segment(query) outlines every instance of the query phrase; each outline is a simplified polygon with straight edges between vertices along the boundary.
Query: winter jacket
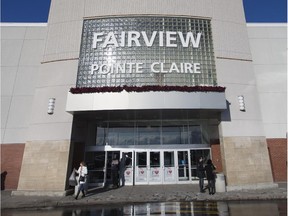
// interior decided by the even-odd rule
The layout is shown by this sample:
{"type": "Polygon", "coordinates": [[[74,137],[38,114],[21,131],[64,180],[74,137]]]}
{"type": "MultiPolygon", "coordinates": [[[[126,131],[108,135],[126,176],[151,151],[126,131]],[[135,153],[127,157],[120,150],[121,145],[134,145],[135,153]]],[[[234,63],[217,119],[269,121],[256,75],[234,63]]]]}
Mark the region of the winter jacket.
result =
{"type": "Polygon", "coordinates": [[[197,177],[200,178],[205,178],[205,169],[203,163],[204,162],[199,162],[197,165],[197,177]]]}
{"type": "Polygon", "coordinates": [[[215,172],[215,166],[212,164],[207,164],[205,167],[206,174],[207,180],[215,180],[216,173],[215,172]]]}

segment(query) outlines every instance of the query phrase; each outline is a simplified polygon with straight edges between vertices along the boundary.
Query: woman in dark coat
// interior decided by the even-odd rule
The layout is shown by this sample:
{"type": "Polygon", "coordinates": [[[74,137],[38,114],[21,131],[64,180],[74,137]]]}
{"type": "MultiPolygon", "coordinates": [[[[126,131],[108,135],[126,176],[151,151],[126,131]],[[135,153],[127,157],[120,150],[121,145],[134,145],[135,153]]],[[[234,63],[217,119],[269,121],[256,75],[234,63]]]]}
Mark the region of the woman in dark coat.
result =
{"type": "Polygon", "coordinates": [[[215,175],[215,169],[216,169],[214,165],[213,164],[211,159],[208,159],[207,164],[205,167],[206,175],[206,176],[208,183],[209,194],[211,195],[215,194],[216,191],[215,186],[215,179],[216,181],[215,177],[216,173],[215,175]]]}

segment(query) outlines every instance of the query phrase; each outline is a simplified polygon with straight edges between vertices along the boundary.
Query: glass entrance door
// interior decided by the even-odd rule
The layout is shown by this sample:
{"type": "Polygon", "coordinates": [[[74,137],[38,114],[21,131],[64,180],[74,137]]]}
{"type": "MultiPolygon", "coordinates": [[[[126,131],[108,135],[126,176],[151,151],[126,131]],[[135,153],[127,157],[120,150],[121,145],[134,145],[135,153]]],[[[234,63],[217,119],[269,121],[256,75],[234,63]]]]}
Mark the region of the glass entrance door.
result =
{"type": "Polygon", "coordinates": [[[134,159],[133,152],[131,151],[122,151],[120,163],[120,185],[122,186],[129,185],[133,185],[134,183],[134,168],[133,163],[134,165],[134,159]]]}
{"type": "Polygon", "coordinates": [[[141,185],[148,184],[148,164],[147,151],[135,151],[135,185],[141,185]]]}
{"type": "Polygon", "coordinates": [[[163,177],[164,175],[163,183],[171,183],[176,182],[176,177],[175,160],[175,151],[163,151],[164,161],[163,160],[164,164],[163,177]]]}
{"type": "Polygon", "coordinates": [[[190,152],[191,170],[191,180],[193,181],[198,180],[197,171],[197,165],[200,157],[202,157],[204,159],[204,163],[206,163],[209,158],[211,158],[211,153],[209,148],[205,149],[191,149],[190,152]]]}
{"type": "Polygon", "coordinates": [[[190,181],[190,170],[191,172],[189,150],[140,150],[135,152],[135,185],[154,184],[171,184],[179,182],[183,183],[190,181]]]}
{"type": "Polygon", "coordinates": [[[201,156],[206,159],[211,158],[211,153],[209,148],[204,149],[183,149],[179,150],[171,149],[155,149],[151,150],[143,149],[134,150],[124,149],[117,149],[106,151],[87,151],[85,157],[89,172],[88,179],[89,187],[111,185],[111,162],[115,154],[120,160],[120,168],[119,173],[120,181],[120,185],[136,185],[159,184],[170,184],[196,182],[198,179],[196,173],[196,166],[198,158],[201,156]]]}
{"type": "Polygon", "coordinates": [[[149,184],[158,184],[162,183],[162,177],[163,173],[162,164],[162,158],[160,152],[161,151],[150,151],[149,154],[149,162],[150,160],[149,169],[149,178],[148,180],[149,184]]]}
{"type": "Polygon", "coordinates": [[[112,161],[115,157],[118,160],[120,160],[120,151],[107,151],[106,154],[107,155],[106,160],[106,178],[105,185],[112,185],[112,161]]]}
{"type": "Polygon", "coordinates": [[[189,151],[187,150],[183,150],[185,151],[177,151],[178,171],[178,181],[182,181],[181,182],[185,181],[189,181],[190,172],[189,165],[190,164],[188,160],[189,151]]]}

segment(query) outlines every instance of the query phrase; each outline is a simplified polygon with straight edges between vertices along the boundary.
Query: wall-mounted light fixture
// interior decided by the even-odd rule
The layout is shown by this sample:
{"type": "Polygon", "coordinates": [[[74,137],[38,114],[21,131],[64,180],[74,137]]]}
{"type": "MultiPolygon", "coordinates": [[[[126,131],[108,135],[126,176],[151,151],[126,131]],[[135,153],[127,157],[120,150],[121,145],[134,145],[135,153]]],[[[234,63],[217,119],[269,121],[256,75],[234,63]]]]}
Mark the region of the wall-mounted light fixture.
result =
{"type": "Polygon", "coordinates": [[[49,98],[48,104],[48,108],[47,112],[50,116],[51,115],[54,113],[55,101],[57,99],[53,98],[49,98]]]}
{"type": "Polygon", "coordinates": [[[245,108],[244,97],[245,96],[242,95],[238,96],[239,107],[240,111],[245,111],[245,108]]]}

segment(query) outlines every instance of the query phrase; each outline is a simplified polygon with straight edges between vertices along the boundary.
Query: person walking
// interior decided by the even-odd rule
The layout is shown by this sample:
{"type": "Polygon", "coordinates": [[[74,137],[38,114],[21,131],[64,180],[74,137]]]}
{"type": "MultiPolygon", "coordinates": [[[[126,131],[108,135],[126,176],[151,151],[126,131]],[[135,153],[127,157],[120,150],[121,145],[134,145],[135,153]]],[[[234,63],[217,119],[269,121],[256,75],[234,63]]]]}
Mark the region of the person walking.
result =
{"type": "Polygon", "coordinates": [[[205,193],[204,186],[205,170],[203,159],[202,155],[199,159],[198,163],[197,164],[197,176],[199,179],[199,183],[200,191],[201,193],[205,193]]]}
{"type": "Polygon", "coordinates": [[[205,167],[206,175],[208,183],[209,194],[211,195],[215,194],[216,190],[215,185],[215,179],[216,181],[215,175],[216,177],[215,171],[216,169],[214,165],[213,164],[211,159],[208,159],[207,163],[205,167]]]}
{"type": "Polygon", "coordinates": [[[74,167],[74,169],[77,174],[79,174],[79,181],[78,179],[79,183],[78,190],[77,194],[75,198],[77,200],[81,190],[82,194],[82,198],[86,196],[85,193],[85,188],[86,180],[88,179],[86,179],[88,172],[87,166],[86,165],[84,161],[82,161],[77,171],[74,167]]]}

